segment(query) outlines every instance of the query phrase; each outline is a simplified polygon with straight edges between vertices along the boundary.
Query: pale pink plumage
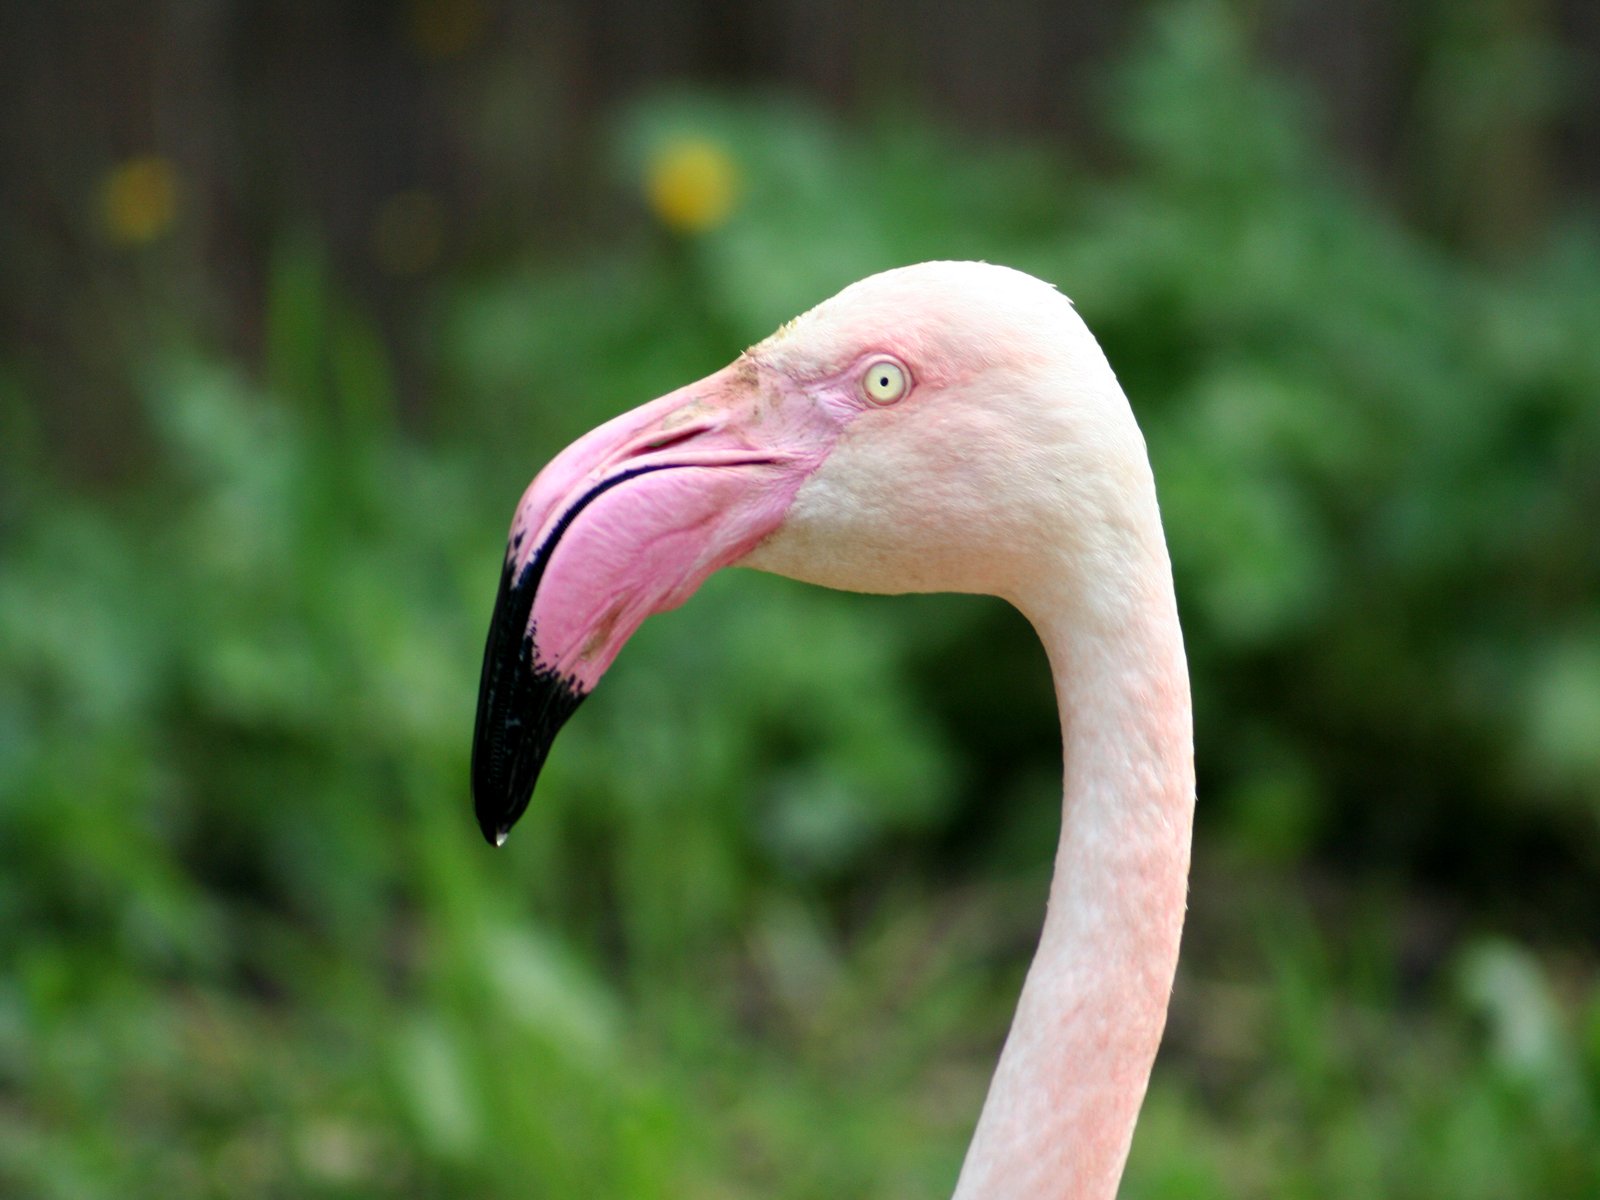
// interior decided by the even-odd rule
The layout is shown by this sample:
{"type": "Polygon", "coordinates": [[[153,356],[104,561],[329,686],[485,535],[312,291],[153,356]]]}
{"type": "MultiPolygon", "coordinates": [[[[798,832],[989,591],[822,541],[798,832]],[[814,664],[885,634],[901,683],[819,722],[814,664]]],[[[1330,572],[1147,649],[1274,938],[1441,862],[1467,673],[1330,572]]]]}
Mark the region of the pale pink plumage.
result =
{"type": "Polygon", "coordinates": [[[604,425],[566,450],[532,483],[519,508],[486,660],[473,779],[485,832],[499,838],[520,811],[554,729],[595,683],[645,615],[682,602],[713,569],[739,563],[853,591],[981,591],[1009,599],[1035,624],[1049,656],[1061,711],[1065,764],[1062,829],[1041,940],[958,1183],[956,1200],[1097,1200],[1115,1193],[1163,1027],[1184,912],[1194,794],[1189,689],[1170,571],[1145,445],[1114,374],[1068,301],[1045,283],[1009,269],[971,263],[930,263],[869,277],[799,318],[720,372],[604,425]],[[521,666],[559,694],[553,719],[512,711],[505,657],[519,647],[521,666]],[[895,404],[876,406],[862,389],[861,371],[886,355],[907,367],[912,387],[895,404]],[[531,625],[506,637],[502,610],[531,625]]]}

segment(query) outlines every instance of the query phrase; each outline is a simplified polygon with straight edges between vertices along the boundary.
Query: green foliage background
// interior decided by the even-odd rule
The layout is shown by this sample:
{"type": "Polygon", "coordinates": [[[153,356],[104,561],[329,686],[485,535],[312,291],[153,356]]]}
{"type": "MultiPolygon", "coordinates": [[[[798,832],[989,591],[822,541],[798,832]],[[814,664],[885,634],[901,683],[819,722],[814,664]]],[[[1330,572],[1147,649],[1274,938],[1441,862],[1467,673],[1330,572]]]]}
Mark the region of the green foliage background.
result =
{"type": "Polygon", "coordinates": [[[427,427],[402,418],[386,339],[336,285],[313,236],[285,234],[270,277],[260,360],[219,351],[152,280],[126,366],[159,454],[147,474],[107,489],[71,482],[44,443],[43,395],[25,370],[0,366],[0,1194],[26,1196],[913,1197],[948,1193],[1037,929],[1054,837],[1060,754],[1048,678],[1029,629],[997,601],[839,596],[740,571],[715,578],[687,608],[649,623],[558,743],[534,806],[503,853],[489,854],[473,829],[465,781],[481,640],[512,503],[539,463],[599,419],[703,373],[854,277],[924,257],[985,257],[1058,281],[1102,339],[1148,429],[1195,667],[1201,794],[1192,918],[1174,1014],[1123,1190],[1128,1197],[1582,1197],[1600,1194],[1600,538],[1600,233],[1591,214],[1560,224],[1514,262],[1492,267],[1437,248],[1334,172],[1296,95],[1251,66],[1235,26],[1207,6],[1171,9],[1115,78],[1121,168],[1089,171],[1036,144],[971,145],[898,115],[849,129],[786,101],[661,95],[618,116],[611,145],[622,182],[663,138],[685,131],[726,145],[744,184],[729,222],[690,240],[637,224],[616,241],[461,269],[430,288],[425,325],[438,357],[427,427]]]}

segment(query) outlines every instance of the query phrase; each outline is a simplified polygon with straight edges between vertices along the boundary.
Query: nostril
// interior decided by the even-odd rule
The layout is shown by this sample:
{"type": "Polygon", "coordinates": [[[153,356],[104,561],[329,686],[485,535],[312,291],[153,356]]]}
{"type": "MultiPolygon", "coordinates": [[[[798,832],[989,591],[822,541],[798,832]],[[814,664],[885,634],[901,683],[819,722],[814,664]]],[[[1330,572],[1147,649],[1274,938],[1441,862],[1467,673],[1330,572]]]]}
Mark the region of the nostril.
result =
{"type": "Polygon", "coordinates": [[[626,461],[682,445],[709,431],[710,426],[703,424],[693,424],[666,431],[657,431],[629,445],[618,458],[618,461],[626,461]]]}
{"type": "Polygon", "coordinates": [[[713,416],[699,418],[669,429],[655,428],[642,431],[607,457],[597,471],[596,478],[608,478],[670,467],[719,467],[768,465],[785,460],[788,456],[770,451],[757,445],[727,422],[713,416]]]}

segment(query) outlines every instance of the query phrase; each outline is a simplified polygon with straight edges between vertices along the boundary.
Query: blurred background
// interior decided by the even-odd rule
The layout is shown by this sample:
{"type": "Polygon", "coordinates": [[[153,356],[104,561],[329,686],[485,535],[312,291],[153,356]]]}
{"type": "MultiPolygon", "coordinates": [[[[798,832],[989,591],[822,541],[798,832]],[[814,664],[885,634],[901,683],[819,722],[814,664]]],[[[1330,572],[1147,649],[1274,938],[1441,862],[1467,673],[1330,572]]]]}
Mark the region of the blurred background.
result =
{"type": "Polygon", "coordinates": [[[480,654],[512,506],[539,465],[593,423],[702,374],[854,278],[925,257],[989,258],[1058,282],[1103,341],[1149,434],[1195,672],[1200,793],[1191,918],[1172,1016],[1122,1194],[1150,1197],[1595,1197],[1600,1190],[1600,8],[1587,0],[1276,0],[942,6],[827,0],[693,4],[111,0],[0,8],[0,1194],[10,1197],[938,1197],[949,1193],[1039,926],[1059,812],[1059,736],[1044,658],[1025,623],[997,600],[851,597],[733,571],[642,631],[557,744],[534,805],[503,852],[482,845],[465,785],[480,654]]]}

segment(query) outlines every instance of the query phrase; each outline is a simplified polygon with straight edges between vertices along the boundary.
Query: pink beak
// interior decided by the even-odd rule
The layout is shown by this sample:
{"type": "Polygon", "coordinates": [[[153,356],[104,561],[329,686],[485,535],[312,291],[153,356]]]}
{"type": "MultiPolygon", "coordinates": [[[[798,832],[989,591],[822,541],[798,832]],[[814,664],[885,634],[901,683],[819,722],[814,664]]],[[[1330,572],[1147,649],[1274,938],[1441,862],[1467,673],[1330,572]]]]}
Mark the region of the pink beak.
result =
{"type": "Polygon", "coordinates": [[[477,818],[486,839],[499,846],[526,807],[554,737],[647,616],[682,604],[712,572],[741,558],[779,526],[797,490],[830,449],[840,427],[824,406],[791,402],[788,383],[742,358],[721,371],[603,424],[568,447],[533,480],[517,508],[485,649],[472,758],[472,787],[477,818]]]}

